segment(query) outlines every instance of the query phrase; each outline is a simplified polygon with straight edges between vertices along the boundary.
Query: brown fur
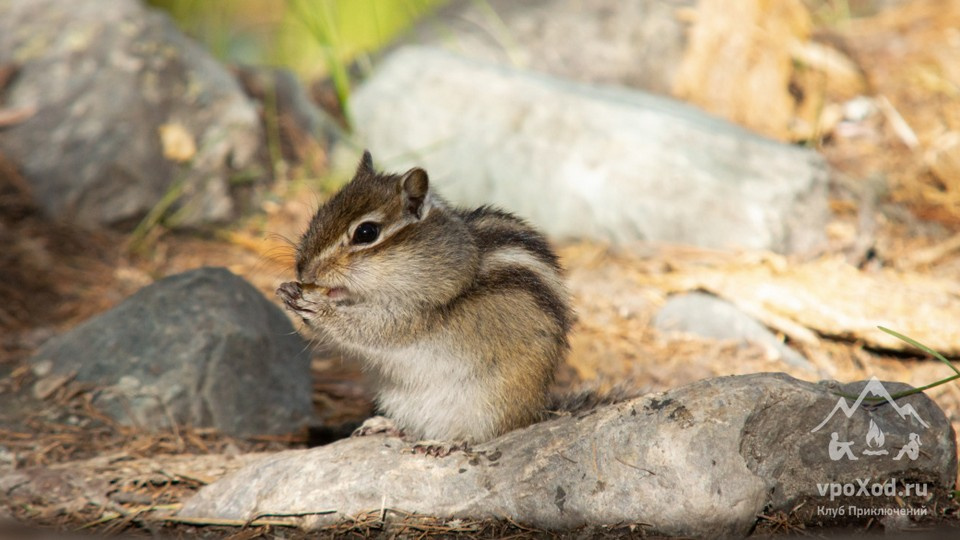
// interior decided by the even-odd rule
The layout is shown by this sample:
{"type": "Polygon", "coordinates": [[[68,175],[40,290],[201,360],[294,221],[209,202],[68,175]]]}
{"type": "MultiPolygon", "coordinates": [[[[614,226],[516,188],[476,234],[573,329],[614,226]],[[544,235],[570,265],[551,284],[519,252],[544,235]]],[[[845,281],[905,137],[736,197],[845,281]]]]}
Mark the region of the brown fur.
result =
{"type": "Polygon", "coordinates": [[[401,428],[420,437],[478,442],[542,419],[548,404],[548,391],[556,367],[568,350],[567,337],[572,318],[558,260],[544,237],[518,217],[487,207],[471,210],[452,209],[430,189],[426,173],[418,168],[401,175],[376,174],[366,153],[353,180],[318,210],[300,243],[297,254],[298,283],[285,284],[277,293],[317,333],[359,356],[376,381],[377,402],[386,415],[394,418],[401,428]],[[358,246],[350,235],[366,220],[380,226],[380,236],[372,243],[358,246]]]}

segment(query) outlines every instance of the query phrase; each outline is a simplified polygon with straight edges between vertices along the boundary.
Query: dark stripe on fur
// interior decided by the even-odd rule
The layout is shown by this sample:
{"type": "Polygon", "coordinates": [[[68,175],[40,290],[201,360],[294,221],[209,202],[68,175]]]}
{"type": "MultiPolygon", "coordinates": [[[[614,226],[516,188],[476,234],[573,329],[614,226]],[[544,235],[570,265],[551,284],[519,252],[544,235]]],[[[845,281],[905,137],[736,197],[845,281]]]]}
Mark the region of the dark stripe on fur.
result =
{"type": "Polygon", "coordinates": [[[544,238],[538,234],[529,230],[513,229],[502,227],[483,227],[474,230],[477,244],[482,253],[493,252],[503,247],[520,247],[554,269],[559,272],[561,269],[558,257],[554,253],[544,238]]]}
{"type": "Polygon", "coordinates": [[[572,316],[566,303],[549,286],[545,285],[536,272],[520,267],[514,266],[495,270],[481,277],[475,286],[475,290],[501,291],[511,289],[525,291],[531,294],[541,308],[553,318],[560,328],[563,341],[566,346],[566,335],[572,323],[572,316]]]}
{"type": "Polygon", "coordinates": [[[462,218],[468,223],[473,223],[487,217],[492,216],[496,218],[515,223],[528,227],[524,220],[510,213],[488,205],[484,205],[473,210],[467,210],[461,211],[462,218]]]}
{"type": "Polygon", "coordinates": [[[488,206],[484,206],[463,215],[465,221],[472,230],[481,253],[491,252],[503,247],[518,247],[527,251],[557,271],[561,270],[559,259],[553,251],[544,236],[531,227],[523,220],[509,213],[488,206]],[[493,217],[493,223],[480,223],[493,217]]]}

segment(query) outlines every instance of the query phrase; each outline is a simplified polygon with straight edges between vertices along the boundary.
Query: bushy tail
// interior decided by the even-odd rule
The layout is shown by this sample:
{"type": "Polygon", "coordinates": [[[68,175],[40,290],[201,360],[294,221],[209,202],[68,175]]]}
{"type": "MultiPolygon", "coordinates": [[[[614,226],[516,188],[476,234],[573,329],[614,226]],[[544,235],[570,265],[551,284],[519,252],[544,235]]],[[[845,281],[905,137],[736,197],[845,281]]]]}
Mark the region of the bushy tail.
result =
{"type": "Polygon", "coordinates": [[[607,391],[599,391],[595,389],[586,389],[575,392],[555,393],[551,395],[548,405],[548,412],[555,414],[574,413],[588,411],[599,407],[616,403],[637,397],[644,392],[625,385],[617,385],[607,391]]]}

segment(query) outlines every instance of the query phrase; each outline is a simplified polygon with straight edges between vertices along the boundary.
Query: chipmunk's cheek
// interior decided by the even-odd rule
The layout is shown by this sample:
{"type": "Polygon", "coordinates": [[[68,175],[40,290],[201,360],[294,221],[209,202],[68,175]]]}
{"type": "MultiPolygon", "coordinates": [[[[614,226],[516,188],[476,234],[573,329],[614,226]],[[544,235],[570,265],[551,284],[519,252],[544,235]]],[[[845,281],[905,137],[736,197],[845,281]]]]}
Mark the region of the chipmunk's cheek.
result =
{"type": "Polygon", "coordinates": [[[349,292],[346,288],[342,287],[334,287],[327,290],[326,295],[329,299],[335,302],[338,302],[346,300],[351,296],[349,292]]]}
{"type": "Polygon", "coordinates": [[[304,290],[302,297],[302,302],[304,309],[317,313],[322,314],[340,306],[352,305],[355,301],[355,297],[348,289],[341,287],[316,287],[318,288],[304,290]]]}

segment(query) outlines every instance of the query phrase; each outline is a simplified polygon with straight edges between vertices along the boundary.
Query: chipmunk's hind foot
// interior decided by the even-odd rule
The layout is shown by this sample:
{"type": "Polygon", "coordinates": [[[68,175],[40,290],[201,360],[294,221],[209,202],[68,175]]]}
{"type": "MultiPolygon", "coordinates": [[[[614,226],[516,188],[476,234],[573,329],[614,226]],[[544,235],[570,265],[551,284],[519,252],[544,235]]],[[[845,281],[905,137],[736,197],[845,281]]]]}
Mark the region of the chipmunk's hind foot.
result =
{"type": "Polygon", "coordinates": [[[416,443],[413,448],[413,453],[432,457],[441,458],[446,457],[457,451],[462,451],[468,454],[470,453],[469,443],[465,441],[446,441],[424,440],[416,443]]]}
{"type": "Polygon", "coordinates": [[[381,435],[399,437],[405,437],[404,432],[396,425],[394,421],[386,417],[377,415],[367,419],[352,433],[351,437],[360,437],[374,435],[381,435]]]}

